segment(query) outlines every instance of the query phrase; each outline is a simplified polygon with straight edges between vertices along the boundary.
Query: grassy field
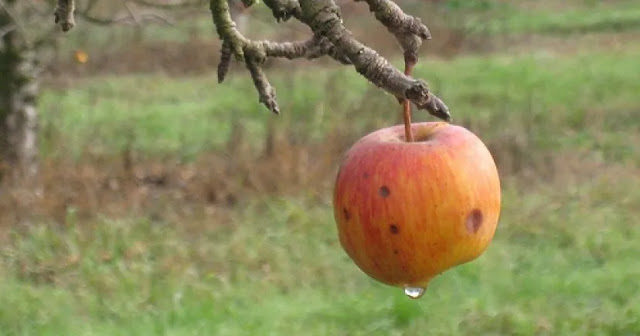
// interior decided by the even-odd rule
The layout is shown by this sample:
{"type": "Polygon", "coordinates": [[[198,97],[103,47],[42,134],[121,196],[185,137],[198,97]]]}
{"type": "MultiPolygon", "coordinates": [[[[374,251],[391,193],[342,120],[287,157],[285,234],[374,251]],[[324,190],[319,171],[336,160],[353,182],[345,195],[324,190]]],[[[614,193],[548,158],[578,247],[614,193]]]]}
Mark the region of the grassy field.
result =
{"type": "MultiPolygon", "coordinates": [[[[603,148],[603,155],[613,155],[618,159],[633,160],[638,149],[627,145],[629,133],[637,129],[638,95],[640,87],[635,71],[640,53],[640,45],[613,48],[609,51],[586,51],[573,56],[542,52],[518,56],[500,55],[489,57],[465,56],[449,61],[426,61],[416,67],[416,76],[429,79],[437,93],[449,102],[457,122],[468,123],[488,141],[499,140],[511,132],[524,132],[532,146],[560,150],[577,146],[584,150],[603,148]],[[497,123],[509,126],[506,130],[497,123]]],[[[231,75],[231,81],[219,86],[213,74],[187,78],[142,75],[127,77],[92,79],[65,91],[47,91],[42,98],[44,129],[52,129],[54,144],[64,143],[64,154],[91,151],[116,153],[128,144],[148,155],[198,152],[214,149],[228,140],[232,119],[239,119],[257,141],[263,141],[267,119],[274,118],[258,101],[252,85],[243,71],[231,75]]],[[[283,123],[298,129],[309,137],[324,140],[323,135],[337,123],[349,122],[348,126],[360,134],[371,130],[363,128],[373,121],[385,124],[398,122],[397,106],[390,97],[380,93],[346,67],[325,69],[294,70],[295,76],[284,76],[274,71],[272,77],[281,105],[283,123]],[[348,89],[337,93],[335,89],[336,82],[348,89]]],[[[56,155],[56,149],[44,138],[44,155],[56,155]]],[[[426,113],[416,112],[416,120],[427,120],[426,113]]]]}
{"type": "MultiPolygon", "coordinates": [[[[233,72],[227,84],[217,84],[213,73],[178,78],[155,74],[85,78],[64,89],[47,88],[40,100],[43,160],[72,177],[62,182],[74,195],[61,211],[62,216],[37,217],[31,226],[0,227],[0,329],[0,335],[636,335],[640,334],[640,292],[636,283],[640,275],[640,118],[639,43],[622,41],[606,45],[580,45],[571,51],[550,49],[518,53],[467,54],[446,61],[424,58],[416,70],[451,107],[455,122],[469,127],[487,143],[499,166],[503,189],[503,211],[495,239],[483,257],[436,277],[420,300],[409,300],[400,289],[380,285],[360,272],[339,246],[331,206],[331,183],[341,154],[353,140],[378,127],[398,123],[399,106],[348,68],[292,68],[284,75],[277,67],[269,72],[284,114],[274,121],[289,147],[314,159],[299,163],[299,171],[308,172],[320,157],[328,156],[327,170],[307,183],[288,178],[290,163],[277,156],[273,169],[285,171],[262,177],[290,185],[288,190],[262,194],[253,183],[224,204],[202,200],[170,184],[154,188],[172,193],[170,198],[148,196],[144,208],[128,208],[129,194],[148,186],[114,189],[114,200],[100,202],[88,212],[77,199],[92,198],[97,191],[75,165],[113,174],[111,162],[132,151],[140,162],[151,161],[218,173],[220,162],[203,160],[217,154],[229,161],[246,161],[248,172],[231,169],[217,178],[233,180],[256,171],[275,118],[261,106],[245,72],[233,72]],[[224,154],[230,143],[238,142],[233,126],[241,124],[248,154],[224,154]],[[117,201],[125,210],[116,217],[102,211],[117,201]]],[[[615,18],[621,10],[629,18],[637,14],[628,5],[572,8],[587,13],[572,21],[580,26],[592,16],[615,18]]],[[[569,29],[538,29],[548,35],[569,29]]],[[[55,199],[69,197],[61,192],[45,196],[55,199]]],[[[431,120],[423,113],[415,113],[415,120],[431,120]]]]}
{"type": "Polygon", "coordinates": [[[0,325],[5,335],[186,335],[203,334],[226,335],[390,335],[545,335],[634,335],[640,332],[637,254],[640,229],[637,224],[640,182],[609,182],[615,176],[605,175],[588,182],[556,188],[549,186],[533,187],[525,192],[506,187],[504,212],[497,236],[487,253],[476,261],[436,277],[421,300],[411,301],[399,290],[376,283],[359,272],[338,246],[329,203],[284,198],[248,202],[244,211],[238,211],[228,225],[213,222],[198,232],[190,232],[177,223],[163,223],[142,219],[97,221],[89,227],[72,226],[64,229],[39,226],[14,237],[13,243],[3,249],[3,270],[8,273],[0,286],[3,299],[0,308],[0,325]]]}

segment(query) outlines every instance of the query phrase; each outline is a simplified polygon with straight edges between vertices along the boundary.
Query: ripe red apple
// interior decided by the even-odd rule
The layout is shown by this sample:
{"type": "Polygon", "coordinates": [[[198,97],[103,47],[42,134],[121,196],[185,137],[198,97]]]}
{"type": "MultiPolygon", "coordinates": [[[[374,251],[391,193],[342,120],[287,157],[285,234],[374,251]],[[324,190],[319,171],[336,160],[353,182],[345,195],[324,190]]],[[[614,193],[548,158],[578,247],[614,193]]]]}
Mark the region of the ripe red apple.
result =
{"type": "Polygon", "coordinates": [[[409,288],[407,294],[416,297],[432,278],[446,270],[476,258],[484,252],[493,238],[499,218],[501,199],[500,181],[495,163],[489,151],[480,139],[467,129],[443,122],[426,122],[412,125],[415,142],[405,142],[403,125],[378,130],[359,140],[348,152],[338,172],[333,201],[335,218],[342,247],[359,268],[373,278],[385,284],[409,288]],[[411,288],[419,291],[412,295],[411,288]]]}

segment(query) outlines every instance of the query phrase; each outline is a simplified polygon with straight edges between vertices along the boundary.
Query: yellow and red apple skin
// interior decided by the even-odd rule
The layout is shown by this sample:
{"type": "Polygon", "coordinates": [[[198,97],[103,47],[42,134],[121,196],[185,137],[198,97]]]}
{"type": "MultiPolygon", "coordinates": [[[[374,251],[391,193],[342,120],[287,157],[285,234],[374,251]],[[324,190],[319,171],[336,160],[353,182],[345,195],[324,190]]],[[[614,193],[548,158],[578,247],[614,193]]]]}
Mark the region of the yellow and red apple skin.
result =
{"type": "Polygon", "coordinates": [[[411,125],[417,142],[404,142],[404,129],[401,125],[378,130],[360,139],[347,153],[338,173],[334,193],[334,214],[342,247],[359,268],[371,277],[387,285],[424,287],[432,278],[450,268],[477,258],[486,250],[494,235],[500,214],[501,194],[498,172],[490,152],[478,137],[463,127],[441,122],[426,122],[411,125]]]}

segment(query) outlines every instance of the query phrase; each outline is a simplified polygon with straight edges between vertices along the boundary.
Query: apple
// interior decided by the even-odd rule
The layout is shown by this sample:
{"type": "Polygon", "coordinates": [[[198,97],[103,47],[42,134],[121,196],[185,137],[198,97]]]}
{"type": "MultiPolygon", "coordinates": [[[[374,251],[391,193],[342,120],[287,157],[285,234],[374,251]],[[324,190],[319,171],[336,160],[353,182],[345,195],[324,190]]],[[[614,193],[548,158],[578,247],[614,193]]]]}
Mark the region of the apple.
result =
{"type": "Polygon", "coordinates": [[[356,142],[346,154],[337,174],[333,199],[334,213],[341,245],[348,255],[363,272],[382,283],[405,288],[407,295],[415,298],[420,296],[431,279],[452,267],[474,260],[486,250],[494,235],[500,214],[501,192],[498,171],[489,150],[477,136],[463,127],[443,122],[412,123],[415,142],[406,142],[404,125],[399,125],[374,131],[356,142]]]}

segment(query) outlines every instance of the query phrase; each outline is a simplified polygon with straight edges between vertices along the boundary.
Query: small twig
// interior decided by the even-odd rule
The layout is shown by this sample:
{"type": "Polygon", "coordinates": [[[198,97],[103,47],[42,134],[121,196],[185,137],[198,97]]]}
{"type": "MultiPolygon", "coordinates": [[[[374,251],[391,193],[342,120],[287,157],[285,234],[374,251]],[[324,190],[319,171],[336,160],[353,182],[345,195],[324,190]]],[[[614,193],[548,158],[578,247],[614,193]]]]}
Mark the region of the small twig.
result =
{"type": "Polygon", "coordinates": [[[277,114],[279,113],[279,108],[276,101],[275,91],[266,77],[260,66],[266,60],[266,53],[264,47],[255,42],[244,37],[236,28],[235,24],[231,18],[229,6],[227,0],[210,0],[210,9],[216,29],[221,40],[223,40],[223,46],[221,52],[221,62],[218,68],[218,81],[223,80],[228,70],[230,60],[229,51],[234,54],[237,60],[245,63],[252,77],[254,85],[259,93],[259,101],[265,105],[268,109],[277,114]]]}
{"type": "Polygon", "coordinates": [[[229,69],[230,65],[232,52],[230,44],[227,40],[222,43],[220,54],[221,52],[220,61],[218,67],[218,83],[222,83],[224,80],[229,69]]]}
{"type": "Polygon", "coordinates": [[[151,12],[137,12],[135,16],[131,15],[130,13],[116,17],[112,18],[101,18],[87,15],[83,12],[77,12],[76,15],[86,21],[96,25],[101,25],[106,26],[118,24],[126,24],[141,25],[145,21],[155,21],[168,25],[173,25],[173,22],[169,18],[165,17],[159,13],[151,12]]]}
{"type": "Polygon", "coordinates": [[[55,23],[59,24],[64,32],[67,32],[75,26],[74,14],[75,8],[75,0],[58,0],[57,5],[54,12],[55,23]]]}
{"type": "Polygon", "coordinates": [[[268,81],[259,63],[250,58],[245,62],[253,80],[254,84],[257,89],[259,93],[259,101],[264,104],[267,108],[276,114],[279,114],[280,112],[278,105],[276,101],[276,93],[274,88],[268,81]]]}

